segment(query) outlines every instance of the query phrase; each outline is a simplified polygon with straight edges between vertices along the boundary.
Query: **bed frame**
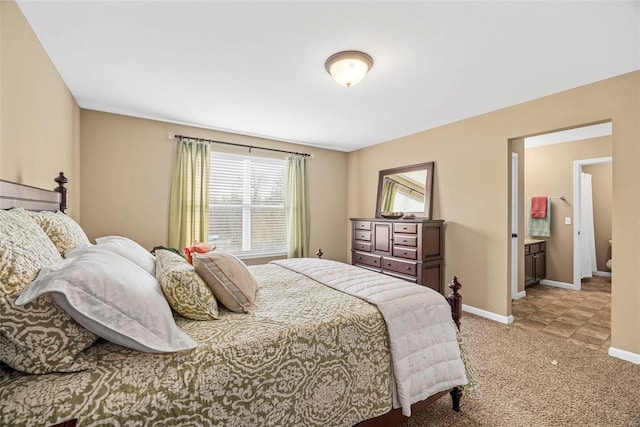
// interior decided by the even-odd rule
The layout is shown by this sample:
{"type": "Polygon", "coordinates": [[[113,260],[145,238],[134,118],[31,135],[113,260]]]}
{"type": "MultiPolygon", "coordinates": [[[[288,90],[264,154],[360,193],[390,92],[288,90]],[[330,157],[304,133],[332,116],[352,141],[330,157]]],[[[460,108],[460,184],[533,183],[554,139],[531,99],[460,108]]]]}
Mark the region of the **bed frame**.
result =
{"type": "MultiPolygon", "coordinates": [[[[21,207],[28,210],[39,211],[65,211],[67,207],[67,189],[64,185],[69,182],[62,171],[54,180],[59,185],[51,191],[7,181],[0,180],[0,209],[9,209],[15,207],[21,207]]],[[[358,423],[357,427],[387,427],[396,426],[410,418],[403,415],[399,407],[380,416],[358,423]]],[[[452,396],[452,408],[455,412],[460,410],[461,390],[456,387],[449,391],[444,391],[431,396],[426,399],[411,405],[411,413],[415,415],[448,393],[452,396]]],[[[454,276],[448,286],[452,291],[447,300],[451,307],[452,317],[459,329],[462,310],[462,297],[458,292],[461,286],[456,277],[454,276]]],[[[57,424],[51,427],[75,427],[78,420],[74,419],[57,424]]],[[[323,255],[320,248],[316,254],[320,259],[323,255]]]]}

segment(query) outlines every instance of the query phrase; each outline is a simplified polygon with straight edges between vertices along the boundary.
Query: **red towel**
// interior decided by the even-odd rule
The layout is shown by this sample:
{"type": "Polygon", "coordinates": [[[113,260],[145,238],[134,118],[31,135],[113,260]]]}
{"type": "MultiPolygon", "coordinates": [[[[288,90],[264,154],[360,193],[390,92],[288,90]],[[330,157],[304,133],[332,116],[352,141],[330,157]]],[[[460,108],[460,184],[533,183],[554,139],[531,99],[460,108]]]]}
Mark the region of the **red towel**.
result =
{"type": "Polygon", "coordinates": [[[531,198],[531,218],[546,218],[547,214],[547,196],[535,196],[531,198]]]}

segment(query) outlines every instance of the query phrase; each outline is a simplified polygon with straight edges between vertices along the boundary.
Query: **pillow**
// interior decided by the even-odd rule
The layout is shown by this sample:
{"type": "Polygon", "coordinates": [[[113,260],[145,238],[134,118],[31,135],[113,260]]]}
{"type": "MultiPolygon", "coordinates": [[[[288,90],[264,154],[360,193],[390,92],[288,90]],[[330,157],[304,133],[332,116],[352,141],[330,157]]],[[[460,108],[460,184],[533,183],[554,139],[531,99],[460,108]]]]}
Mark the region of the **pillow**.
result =
{"type": "Polygon", "coordinates": [[[72,317],[79,323],[102,338],[126,347],[145,352],[172,352],[193,349],[198,344],[181,330],[176,325],[169,307],[155,278],[133,263],[117,254],[99,249],[96,245],[82,249],[71,258],[42,269],[37,279],[24,290],[16,302],[19,305],[28,303],[42,295],[50,293],[55,301],[72,317]]]}
{"type": "Polygon", "coordinates": [[[187,318],[197,320],[209,320],[218,318],[218,308],[216,300],[211,290],[198,274],[190,263],[181,256],[166,250],[156,250],[156,275],[168,303],[178,313],[187,318]]]}
{"type": "Polygon", "coordinates": [[[52,212],[45,211],[41,212],[31,212],[31,215],[51,240],[61,255],[64,256],[67,252],[76,248],[90,245],[90,242],[82,228],[72,218],[61,212],[52,212]]]}
{"type": "Polygon", "coordinates": [[[0,360],[15,369],[29,373],[39,374],[56,371],[61,372],[72,372],[86,369],[96,365],[95,353],[82,352],[97,339],[96,335],[85,329],[70,317],[48,296],[44,296],[25,306],[16,306],[16,299],[22,290],[36,278],[39,270],[63,260],[52,242],[28,212],[21,209],[13,209],[9,211],[0,210],[0,360]]]}
{"type": "Polygon", "coordinates": [[[128,238],[119,236],[106,236],[104,237],[96,238],[96,243],[102,248],[113,252],[126,258],[142,268],[150,274],[155,276],[155,257],[148,251],[138,243],[128,238]]]}
{"type": "Polygon", "coordinates": [[[239,259],[230,253],[220,250],[215,250],[205,254],[193,253],[193,265],[198,273],[204,280],[213,292],[218,301],[230,310],[236,312],[248,312],[254,303],[258,285],[255,279],[244,263],[239,259]]]}

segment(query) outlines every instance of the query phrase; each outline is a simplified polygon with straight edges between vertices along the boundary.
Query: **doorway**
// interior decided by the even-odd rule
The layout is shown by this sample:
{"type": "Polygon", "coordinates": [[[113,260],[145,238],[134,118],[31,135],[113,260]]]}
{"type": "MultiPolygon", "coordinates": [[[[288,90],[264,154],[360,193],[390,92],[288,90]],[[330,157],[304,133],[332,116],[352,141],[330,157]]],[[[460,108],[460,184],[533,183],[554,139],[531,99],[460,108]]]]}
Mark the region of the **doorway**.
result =
{"type": "Polygon", "coordinates": [[[580,278],[575,279],[574,271],[576,251],[576,235],[579,231],[580,218],[573,209],[578,205],[574,188],[575,166],[573,161],[582,161],[581,166],[591,163],[595,164],[611,157],[612,143],[612,130],[611,121],[591,125],[582,126],[562,131],[556,131],[529,137],[514,138],[509,140],[509,147],[512,154],[510,161],[510,181],[509,185],[511,246],[510,251],[510,279],[509,292],[512,300],[525,296],[524,274],[525,266],[523,259],[525,240],[533,237],[538,241],[543,241],[545,272],[536,276],[535,282],[568,289],[579,289],[580,278]],[[531,196],[547,195],[551,214],[550,221],[550,236],[528,236],[528,221],[529,201],[531,196]],[[519,236],[516,240],[513,235],[519,236]]]}
{"type": "MultiPolygon", "coordinates": [[[[593,295],[601,279],[599,275],[609,275],[600,271],[608,260],[611,266],[609,251],[604,262],[600,259],[593,273],[596,277],[586,282],[585,289],[591,298],[583,304],[580,299],[583,293],[572,293],[581,289],[581,272],[576,267],[580,262],[579,240],[582,236],[582,216],[579,209],[583,205],[580,185],[580,175],[595,166],[609,164],[609,198],[611,194],[612,136],[611,122],[605,122],[592,126],[585,126],[566,131],[549,133],[535,137],[509,139],[510,151],[517,153],[511,157],[509,187],[511,203],[510,220],[512,237],[516,223],[515,233],[520,239],[512,239],[510,289],[513,315],[516,323],[548,333],[594,341],[594,336],[588,336],[587,332],[597,333],[603,347],[607,347],[604,327],[610,315],[610,306],[604,301],[596,301],[601,295],[593,295]],[[546,249],[546,274],[529,287],[524,287],[524,239],[532,237],[528,233],[529,198],[533,196],[547,196],[551,217],[550,235],[536,238],[542,240],[546,249]],[[565,323],[577,323],[575,318],[568,322],[561,316],[587,317],[586,310],[593,310],[595,302],[603,304],[596,316],[586,321],[589,325],[569,326],[565,323]],[[524,295],[529,297],[523,300],[518,298],[524,295]],[[601,320],[603,325],[593,325],[601,320]],[[517,211],[521,212],[516,222],[517,211]],[[516,287],[514,276],[519,281],[516,287]],[[519,157],[523,158],[518,162],[514,161],[519,157]]],[[[611,239],[611,226],[609,222],[605,243],[599,245],[599,252],[606,251],[611,239]]],[[[611,218],[611,199],[606,204],[611,218]]]]}

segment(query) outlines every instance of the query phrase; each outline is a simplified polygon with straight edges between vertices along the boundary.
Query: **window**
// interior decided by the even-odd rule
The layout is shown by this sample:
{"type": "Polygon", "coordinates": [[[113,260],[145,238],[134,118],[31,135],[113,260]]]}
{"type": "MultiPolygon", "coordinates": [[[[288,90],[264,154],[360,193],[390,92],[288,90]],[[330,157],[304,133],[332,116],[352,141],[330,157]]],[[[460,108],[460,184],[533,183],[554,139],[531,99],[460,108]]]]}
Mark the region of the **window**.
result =
{"type": "Polygon", "coordinates": [[[424,210],[424,196],[420,193],[412,192],[400,187],[397,191],[394,201],[394,205],[393,210],[397,212],[420,212],[424,210]]]}
{"type": "Polygon", "coordinates": [[[211,152],[211,163],[209,207],[209,240],[218,247],[244,257],[270,256],[286,254],[286,234],[284,204],[285,178],[285,160],[250,156],[211,152]]]}

